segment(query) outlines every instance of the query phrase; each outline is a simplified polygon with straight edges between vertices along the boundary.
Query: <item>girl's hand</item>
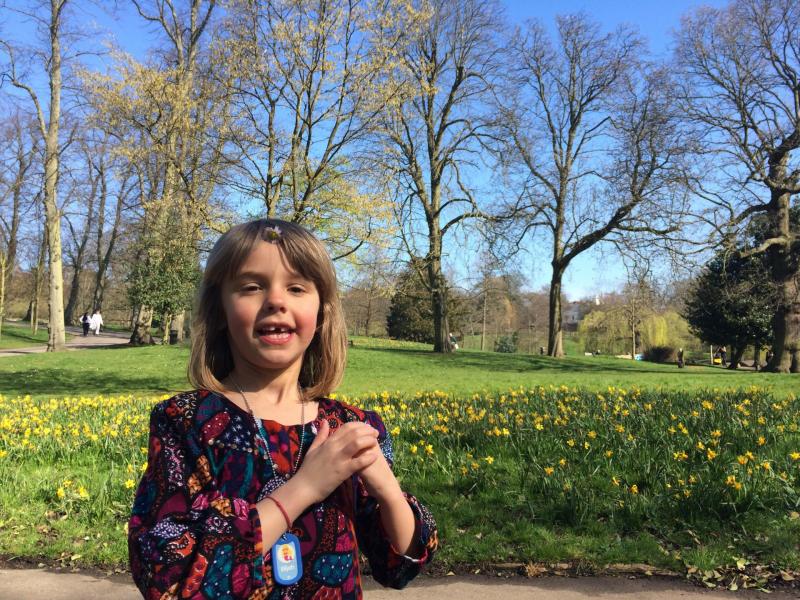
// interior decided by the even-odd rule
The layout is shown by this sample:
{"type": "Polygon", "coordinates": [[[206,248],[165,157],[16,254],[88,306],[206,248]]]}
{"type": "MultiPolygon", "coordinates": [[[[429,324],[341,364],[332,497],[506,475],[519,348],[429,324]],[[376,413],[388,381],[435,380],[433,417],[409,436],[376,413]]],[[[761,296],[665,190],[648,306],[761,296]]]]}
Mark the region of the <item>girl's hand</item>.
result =
{"type": "Polygon", "coordinates": [[[341,426],[334,436],[330,436],[330,428],[327,420],[322,420],[317,436],[307,452],[304,460],[294,479],[301,480],[308,492],[312,503],[320,502],[328,496],[345,480],[374,463],[380,454],[380,449],[377,442],[378,432],[366,423],[350,422],[341,426]]]}

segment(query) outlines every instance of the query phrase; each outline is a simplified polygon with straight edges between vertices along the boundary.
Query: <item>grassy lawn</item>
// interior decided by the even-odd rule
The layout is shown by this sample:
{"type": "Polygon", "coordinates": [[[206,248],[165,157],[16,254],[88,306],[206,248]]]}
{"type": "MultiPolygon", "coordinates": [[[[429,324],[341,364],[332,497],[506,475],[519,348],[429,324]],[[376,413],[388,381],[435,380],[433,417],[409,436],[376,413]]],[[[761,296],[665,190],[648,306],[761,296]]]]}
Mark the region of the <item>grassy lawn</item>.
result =
{"type": "MultiPolygon", "coordinates": [[[[800,568],[800,403],[794,395],[800,386],[800,376],[728,371],[709,367],[687,368],[580,355],[564,359],[467,351],[438,357],[421,345],[355,337],[340,397],[380,411],[394,436],[398,459],[395,468],[404,486],[424,500],[438,518],[443,546],[438,562],[447,569],[498,562],[569,562],[578,570],[591,571],[612,563],[642,563],[703,576],[716,570],[725,584],[741,585],[800,568]]],[[[134,488],[146,461],[147,419],[150,407],[164,395],[184,388],[188,348],[159,346],[0,358],[0,556],[42,558],[68,565],[124,565],[126,553],[124,529],[134,488]]]]}
{"type": "MultiPolygon", "coordinates": [[[[569,356],[560,360],[544,356],[473,351],[461,351],[447,355],[437,355],[421,344],[354,337],[354,347],[350,348],[347,371],[339,392],[347,396],[387,391],[409,394],[438,390],[459,395],[506,390],[519,387],[558,385],[576,386],[599,391],[609,386],[672,390],[724,389],[754,385],[768,389],[781,398],[800,389],[800,376],[744,371],[730,371],[717,367],[690,367],[680,370],[675,366],[603,357],[569,356]]],[[[54,353],[1,358],[0,363],[0,394],[10,396],[28,393],[35,397],[55,397],[74,394],[163,393],[185,389],[188,385],[185,374],[189,351],[185,346],[153,346],[138,348],[95,349],[77,354],[54,353]]]]}
{"type": "MultiPolygon", "coordinates": [[[[0,338],[0,350],[30,347],[41,345],[46,345],[48,340],[48,331],[46,326],[40,326],[35,336],[31,334],[29,324],[18,324],[4,321],[2,325],[2,335],[0,338]]],[[[74,336],[67,334],[67,341],[74,336]]]]}

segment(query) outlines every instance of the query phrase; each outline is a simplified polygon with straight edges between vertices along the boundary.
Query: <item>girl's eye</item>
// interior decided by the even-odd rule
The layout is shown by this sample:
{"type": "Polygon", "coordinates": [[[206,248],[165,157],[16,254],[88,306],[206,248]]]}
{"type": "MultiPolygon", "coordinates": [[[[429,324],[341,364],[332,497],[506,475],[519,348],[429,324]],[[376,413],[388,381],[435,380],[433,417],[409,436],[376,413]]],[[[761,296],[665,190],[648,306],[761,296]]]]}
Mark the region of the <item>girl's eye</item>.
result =
{"type": "Polygon", "coordinates": [[[302,286],[290,286],[289,291],[296,294],[300,294],[306,291],[305,290],[302,286]]]}
{"type": "Polygon", "coordinates": [[[244,286],[243,285],[242,291],[247,292],[253,292],[258,291],[260,290],[260,286],[256,284],[249,284],[244,286]]]}

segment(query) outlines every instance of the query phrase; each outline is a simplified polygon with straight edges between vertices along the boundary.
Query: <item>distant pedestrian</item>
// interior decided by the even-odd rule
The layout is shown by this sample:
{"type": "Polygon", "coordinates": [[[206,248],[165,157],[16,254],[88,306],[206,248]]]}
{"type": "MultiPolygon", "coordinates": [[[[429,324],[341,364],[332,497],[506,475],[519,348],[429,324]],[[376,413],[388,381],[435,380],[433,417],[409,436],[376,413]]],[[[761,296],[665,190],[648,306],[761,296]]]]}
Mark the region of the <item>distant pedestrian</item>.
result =
{"type": "Polygon", "coordinates": [[[724,368],[727,364],[726,359],[727,354],[725,346],[722,346],[719,351],[721,360],[721,364],[724,368]]]}
{"type": "Polygon", "coordinates": [[[91,319],[87,311],[80,318],[80,322],[82,326],[83,335],[85,338],[88,334],[90,327],[90,323],[91,319]]]}
{"type": "Polygon", "coordinates": [[[459,347],[457,342],[457,338],[453,333],[449,333],[449,342],[451,347],[454,351],[459,349],[459,347]]]}
{"type": "Polygon", "coordinates": [[[684,353],[683,348],[679,348],[677,355],[677,364],[679,368],[683,368],[684,366],[684,353]]]}
{"type": "Polygon", "coordinates": [[[99,335],[101,327],[104,323],[99,309],[94,312],[95,313],[91,316],[90,323],[90,328],[94,333],[95,335],[99,335]]]}

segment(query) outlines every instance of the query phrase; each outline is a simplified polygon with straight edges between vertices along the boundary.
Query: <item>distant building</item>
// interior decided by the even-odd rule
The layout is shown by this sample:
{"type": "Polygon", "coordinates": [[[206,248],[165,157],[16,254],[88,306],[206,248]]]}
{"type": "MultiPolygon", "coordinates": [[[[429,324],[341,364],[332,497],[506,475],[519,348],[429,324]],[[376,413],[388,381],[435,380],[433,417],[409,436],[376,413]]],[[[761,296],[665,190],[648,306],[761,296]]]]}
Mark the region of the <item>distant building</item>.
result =
{"type": "Polygon", "coordinates": [[[562,308],[562,329],[565,331],[576,331],[581,320],[596,307],[600,305],[600,300],[598,296],[595,296],[594,300],[584,300],[565,303],[562,308]]]}

